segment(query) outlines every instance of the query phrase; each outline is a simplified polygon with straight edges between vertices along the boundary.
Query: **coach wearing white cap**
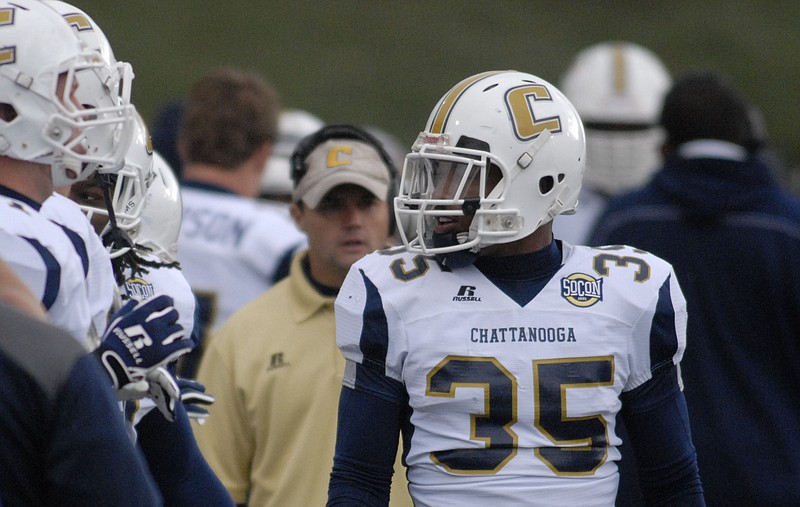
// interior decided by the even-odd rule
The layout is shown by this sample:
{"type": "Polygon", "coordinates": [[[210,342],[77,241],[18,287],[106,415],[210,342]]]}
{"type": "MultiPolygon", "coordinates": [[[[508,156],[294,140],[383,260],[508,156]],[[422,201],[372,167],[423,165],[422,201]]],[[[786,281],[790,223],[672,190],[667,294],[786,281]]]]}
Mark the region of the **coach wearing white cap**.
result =
{"type": "MultiPolygon", "coordinates": [[[[292,156],[293,200],[290,210],[297,225],[308,236],[308,249],[294,256],[289,276],[233,315],[211,339],[198,371],[198,378],[217,399],[204,426],[195,425],[195,435],[207,460],[237,503],[264,506],[303,506],[325,504],[335,444],[338,402],[345,362],[335,344],[334,300],[351,264],[368,253],[388,246],[392,225],[389,203],[394,191],[394,171],[391,159],[378,140],[363,130],[350,125],[329,125],[301,141],[292,156]]],[[[412,506],[406,487],[394,487],[390,506],[412,506]]],[[[398,459],[395,484],[404,483],[405,474],[398,459]]]]}

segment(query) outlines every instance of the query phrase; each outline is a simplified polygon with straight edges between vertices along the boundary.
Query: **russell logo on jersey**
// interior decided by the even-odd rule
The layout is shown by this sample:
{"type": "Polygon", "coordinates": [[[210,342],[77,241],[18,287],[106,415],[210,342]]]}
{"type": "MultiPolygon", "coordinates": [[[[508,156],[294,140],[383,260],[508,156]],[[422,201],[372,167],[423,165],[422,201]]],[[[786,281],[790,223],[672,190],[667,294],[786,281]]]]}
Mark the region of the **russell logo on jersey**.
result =
{"type": "Polygon", "coordinates": [[[456,301],[460,302],[469,301],[480,302],[482,298],[475,296],[476,287],[463,285],[459,289],[458,294],[452,298],[452,301],[456,301]]]}

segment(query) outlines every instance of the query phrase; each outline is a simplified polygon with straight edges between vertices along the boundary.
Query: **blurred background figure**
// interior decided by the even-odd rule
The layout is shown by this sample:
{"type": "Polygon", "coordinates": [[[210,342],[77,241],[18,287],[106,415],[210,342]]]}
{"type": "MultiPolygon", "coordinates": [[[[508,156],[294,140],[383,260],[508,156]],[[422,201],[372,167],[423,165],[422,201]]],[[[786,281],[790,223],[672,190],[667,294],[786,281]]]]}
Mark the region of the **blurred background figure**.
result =
{"type": "Polygon", "coordinates": [[[177,140],[181,123],[184,105],[183,99],[176,99],[162,106],[156,113],[152,123],[151,135],[154,150],[161,155],[172,169],[178,179],[181,180],[183,176],[183,162],[178,151],[177,140]]]}
{"type": "Polygon", "coordinates": [[[390,157],[393,163],[395,170],[396,178],[399,179],[399,175],[402,170],[406,154],[410,152],[410,143],[405,143],[393,134],[373,125],[367,125],[362,128],[379,140],[390,157]]]}
{"type": "MultiPolygon", "coordinates": [[[[399,182],[403,167],[406,154],[410,151],[410,145],[403,142],[395,135],[373,125],[368,125],[363,128],[380,142],[391,160],[395,172],[394,175],[395,181],[399,182]]],[[[399,218],[402,219],[398,222],[392,209],[391,217],[393,224],[390,240],[393,244],[398,245],[402,244],[399,228],[403,228],[406,232],[408,236],[412,234],[414,226],[408,219],[407,215],[399,218]]],[[[389,196],[389,206],[393,206],[393,196],[389,196]]]]}
{"type": "MultiPolygon", "coordinates": [[[[335,344],[334,300],[351,265],[363,256],[388,245],[392,222],[391,201],[395,177],[390,157],[376,137],[352,125],[327,125],[301,140],[290,157],[294,190],[290,214],[307,236],[309,246],[294,257],[289,276],[235,313],[211,338],[197,376],[218,398],[206,425],[193,425],[200,448],[237,503],[262,506],[301,507],[325,504],[335,442],[338,403],[345,363],[335,344]]],[[[397,465],[401,483],[393,489],[392,507],[411,506],[402,472],[397,465]]]]}
{"type": "Polygon", "coordinates": [[[278,135],[265,169],[261,182],[259,197],[272,201],[289,204],[291,200],[293,182],[291,176],[290,158],[293,151],[302,138],[315,132],[324,126],[325,122],[311,113],[300,109],[288,109],[281,112],[278,125],[278,135]]]}
{"type": "Polygon", "coordinates": [[[634,192],[611,199],[590,244],[629,244],[662,257],[672,263],[686,297],[688,312],[687,349],[681,364],[691,429],[708,506],[800,505],[800,396],[800,377],[797,366],[800,356],[800,199],[781,189],[769,156],[764,156],[767,138],[755,106],[722,74],[696,71],[678,79],[665,98],[660,122],[666,131],[663,166],[646,186],[634,192]]]}
{"type": "Polygon", "coordinates": [[[588,47],[577,54],[569,68],[562,78],[561,89],[576,108],[584,124],[587,143],[586,166],[577,212],[573,215],[563,215],[553,222],[555,236],[572,244],[585,244],[608,198],[639,187],[648,181],[660,163],[660,148],[664,136],[658,120],[663,98],[671,83],[671,77],[665,66],[653,52],[639,45],[629,42],[604,42],[588,47]]]}
{"type": "Polygon", "coordinates": [[[181,191],[183,202],[183,217],[178,244],[178,258],[184,273],[198,300],[198,318],[194,323],[201,328],[201,344],[181,364],[180,374],[190,378],[204,347],[204,335],[218,327],[235,311],[287,275],[293,252],[307,241],[283,208],[258,198],[266,165],[278,136],[278,120],[281,112],[278,91],[262,75],[233,68],[219,68],[210,71],[195,82],[185,102],[178,142],[179,151],[184,164],[181,191]]]}

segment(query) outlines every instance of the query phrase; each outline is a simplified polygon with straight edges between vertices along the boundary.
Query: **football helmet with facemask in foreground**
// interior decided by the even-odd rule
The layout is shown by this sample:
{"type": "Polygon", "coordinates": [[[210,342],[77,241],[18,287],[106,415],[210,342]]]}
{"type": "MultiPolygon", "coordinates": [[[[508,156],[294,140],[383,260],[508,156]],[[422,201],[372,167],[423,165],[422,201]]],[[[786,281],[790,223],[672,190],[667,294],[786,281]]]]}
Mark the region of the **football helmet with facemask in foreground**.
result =
{"type": "Polygon", "coordinates": [[[40,1],[22,0],[18,2],[0,2],[0,54],[0,98],[5,118],[0,123],[0,155],[51,166],[52,180],[55,187],[65,186],[86,179],[98,166],[120,167],[132,132],[135,109],[129,104],[122,104],[103,83],[112,72],[99,54],[85,45],[56,11],[40,1]],[[76,102],[73,94],[82,87],[92,87],[94,83],[103,92],[90,112],[76,102]]]}
{"type": "Polygon", "coordinates": [[[471,262],[480,249],[489,245],[512,242],[524,238],[559,214],[574,212],[581,185],[585,155],[585,141],[582,123],[573,106],[555,86],[536,76],[518,71],[494,71],[474,75],[458,83],[439,100],[405,160],[398,196],[393,200],[398,221],[415,223],[416,237],[401,230],[401,239],[410,252],[437,255],[452,266],[471,262]],[[473,217],[467,231],[448,232],[447,222],[462,216],[473,217]],[[466,252],[463,256],[451,255],[455,252],[466,252]]]}

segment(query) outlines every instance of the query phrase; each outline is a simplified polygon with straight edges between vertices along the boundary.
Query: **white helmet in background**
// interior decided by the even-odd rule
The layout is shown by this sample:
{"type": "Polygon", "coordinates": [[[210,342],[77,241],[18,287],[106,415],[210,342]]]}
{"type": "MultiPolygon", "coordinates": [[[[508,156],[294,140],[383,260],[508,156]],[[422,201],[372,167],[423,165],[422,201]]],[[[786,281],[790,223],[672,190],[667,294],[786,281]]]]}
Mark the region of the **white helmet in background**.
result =
{"type": "Polygon", "coordinates": [[[614,195],[637,188],[647,182],[660,164],[660,147],[664,140],[663,130],[658,125],[663,99],[672,84],[670,74],[656,55],[647,49],[629,42],[604,42],[589,47],[578,53],[561,81],[561,89],[573,104],[583,120],[587,143],[587,165],[584,183],[589,187],[607,195],[614,195]]]}
{"type": "Polygon", "coordinates": [[[290,157],[300,140],[322,128],[325,124],[321,119],[306,111],[295,109],[289,109],[282,112],[279,119],[278,138],[274,144],[272,153],[266,164],[266,168],[262,177],[260,195],[266,198],[291,198],[293,183],[291,176],[290,157]]]}
{"type": "MultiPolygon", "coordinates": [[[[495,71],[474,75],[458,83],[440,99],[405,160],[398,196],[393,200],[397,221],[415,223],[416,236],[409,237],[404,227],[397,229],[408,251],[426,254],[447,254],[460,251],[475,253],[487,245],[506,243],[524,238],[559,214],[574,212],[581,185],[585,153],[585,140],[581,121],[573,106],[555,86],[534,75],[515,71],[495,71]],[[439,221],[458,216],[473,216],[469,231],[446,235],[435,233],[439,221]],[[466,195],[465,190],[476,181],[480,184],[479,196],[466,195]],[[489,181],[498,181],[491,189],[489,181]]],[[[451,255],[450,264],[454,266],[462,262],[451,255]]]]}
{"type": "Polygon", "coordinates": [[[173,170],[162,156],[154,151],[152,169],[146,196],[146,202],[136,243],[146,248],[165,262],[172,263],[177,261],[177,246],[182,218],[182,203],[178,181],[173,170]]]}
{"type": "Polygon", "coordinates": [[[54,9],[37,0],[21,0],[17,2],[0,1],[0,12],[4,21],[0,26],[0,98],[8,119],[0,122],[0,155],[51,166],[53,186],[59,187],[84,180],[100,166],[120,168],[133,130],[135,109],[130,104],[120,104],[109,89],[102,86],[112,72],[97,52],[88,48],[54,9]],[[96,98],[97,104],[90,114],[71,101],[70,94],[77,82],[80,88],[96,86],[103,90],[96,98]],[[65,82],[60,79],[61,74],[67,77],[65,82]]]}
{"type": "MultiPolygon", "coordinates": [[[[140,228],[141,218],[146,202],[146,193],[151,178],[151,169],[153,162],[153,150],[149,132],[141,117],[137,115],[135,135],[126,155],[123,167],[112,174],[98,175],[105,181],[109,188],[110,203],[114,213],[114,222],[117,228],[123,231],[135,244],[140,228]]],[[[109,216],[107,205],[103,200],[95,203],[78,202],[81,208],[91,220],[94,215],[109,216]]],[[[130,250],[132,245],[112,245],[108,247],[111,258],[116,258],[130,250]]],[[[100,233],[101,237],[107,234],[113,228],[111,220],[100,233]]]]}

